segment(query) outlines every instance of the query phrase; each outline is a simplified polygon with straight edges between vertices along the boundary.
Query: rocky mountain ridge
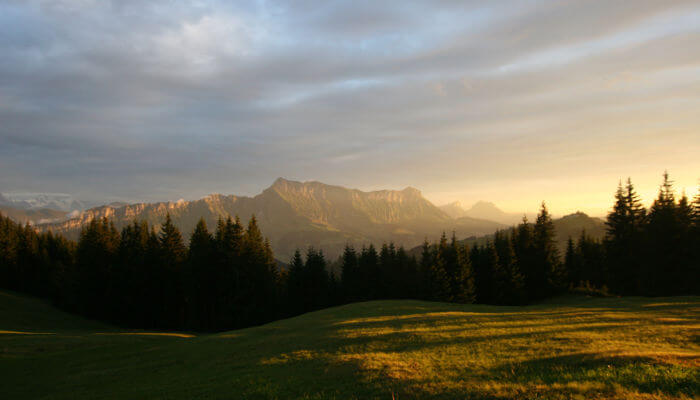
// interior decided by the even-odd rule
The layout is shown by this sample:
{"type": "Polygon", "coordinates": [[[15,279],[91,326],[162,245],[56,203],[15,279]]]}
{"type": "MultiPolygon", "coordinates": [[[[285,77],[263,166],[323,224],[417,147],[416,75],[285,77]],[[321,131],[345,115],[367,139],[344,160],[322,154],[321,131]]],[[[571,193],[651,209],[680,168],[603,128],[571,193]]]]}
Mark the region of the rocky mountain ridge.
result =
{"type": "Polygon", "coordinates": [[[254,214],[264,234],[269,237],[276,256],[282,260],[288,259],[296,249],[311,246],[322,249],[331,258],[335,258],[346,244],[360,245],[372,243],[376,244],[391,241],[409,248],[421,243],[425,238],[434,239],[444,231],[454,232],[459,236],[484,235],[503,227],[500,223],[467,217],[452,218],[423,197],[420,191],[411,187],[401,190],[383,190],[367,192],[316,182],[298,182],[279,178],[268,188],[254,197],[213,194],[198,200],[120,205],[107,205],[86,210],[76,217],[62,222],[38,225],[41,230],[51,230],[73,239],[77,238],[82,227],[94,218],[110,218],[119,229],[134,220],[144,220],[154,225],[161,224],[168,212],[187,238],[200,218],[204,218],[212,231],[219,217],[238,216],[245,222],[254,214]]]}

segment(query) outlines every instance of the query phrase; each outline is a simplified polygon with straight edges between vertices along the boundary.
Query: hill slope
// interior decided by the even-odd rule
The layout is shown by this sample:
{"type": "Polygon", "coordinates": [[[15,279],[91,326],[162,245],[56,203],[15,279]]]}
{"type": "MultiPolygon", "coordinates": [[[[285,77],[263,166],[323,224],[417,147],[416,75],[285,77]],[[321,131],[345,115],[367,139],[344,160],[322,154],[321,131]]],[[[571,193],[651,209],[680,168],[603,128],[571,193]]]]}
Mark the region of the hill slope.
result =
{"type": "Polygon", "coordinates": [[[422,242],[426,237],[435,238],[443,231],[455,231],[459,236],[478,235],[490,233],[504,226],[495,222],[469,218],[454,220],[423,197],[417,189],[409,188],[399,191],[387,190],[368,192],[315,182],[295,182],[280,178],[256,197],[242,197],[231,195],[211,195],[200,200],[127,205],[119,207],[105,206],[87,210],[78,217],[59,223],[41,225],[42,229],[49,229],[75,239],[84,225],[94,218],[109,217],[120,228],[136,219],[145,220],[152,224],[161,224],[168,212],[187,238],[200,217],[204,217],[212,230],[218,218],[238,215],[245,221],[255,214],[264,234],[269,237],[276,256],[282,260],[288,260],[296,248],[305,248],[311,245],[322,249],[332,258],[338,255],[346,244],[381,243],[391,241],[409,248],[422,242]]]}
{"type": "MultiPolygon", "coordinates": [[[[605,223],[602,219],[594,217],[590,217],[584,213],[579,212],[555,219],[553,221],[555,229],[557,247],[563,257],[569,236],[577,240],[584,231],[587,235],[599,240],[603,238],[605,234],[605,223]]],[[[471,246],[475,244],[483,245],[488,241],[493,239],[493,234],[478,237],[472,236],[462,241],[471,246]]],[[[410,254],[420,254],[420,246],[410,250],[410,254]]]]}
{"type": "Polygon", "coordinates": [[[0,292],[0,369],[4,383],[3,394],[12,399],[134,398],[287,399],[372,399],[453,398],[654,398],[658,399],[687,398],[700,394],[700,345],[692,337],[700,326],[700,298],[557,299],[560,305],[542,304],[523,308],[449,304],[414,301],[379,301],[353,304],[315,312],[254,328],[211,335],[193,337],[134,331],[121,331],[63,314],[35,300],[0,292]]]}

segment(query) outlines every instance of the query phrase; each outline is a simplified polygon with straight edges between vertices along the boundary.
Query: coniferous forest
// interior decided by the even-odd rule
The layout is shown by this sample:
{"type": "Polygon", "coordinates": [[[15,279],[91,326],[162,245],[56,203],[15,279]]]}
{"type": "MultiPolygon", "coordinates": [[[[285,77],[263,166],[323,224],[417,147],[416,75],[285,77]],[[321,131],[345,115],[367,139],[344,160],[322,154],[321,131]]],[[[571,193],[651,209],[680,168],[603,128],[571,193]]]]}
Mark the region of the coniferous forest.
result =
{"type": "Polygon", "coordinates": [[[29,225],[22,226],[0,215],[0,287],[47,298],[65,310],[126,327],[204,331],[226,330],[244,327],[344,303],[376,299],[411,298],[450,302],[521,305],[570,291],[584,290],[604,294],[654,296],[700,294],[700,195],[691,201],[684,194],[678,200],[666,173],[657,198],[647,211],[630,180],[618,186],[612,211],[607,215],[607,235],[601,242],[583,234],[577,238],[569,238],[565,254],[558,254],[552,220],[544,202],[534,224],[525,220],[511,229],[497,232],[489,242],[469,248],[453,236],[442,235],[437,243],[424,242],[418,258],[389,242],[378,249],[373,244],[357,249],[348,245],[339,260],[330,263],[319,249],[298,250],[286,268],[280,268],[253,215],[246,225],[237,218],[220,219],[212,233],[201,219],[187,245],[168,215],[158,231],[147,223],[135,221],[120,232],[106,219],[92,221],[83,230],[77,243],[50,233],[39,233],[29,225]]]}

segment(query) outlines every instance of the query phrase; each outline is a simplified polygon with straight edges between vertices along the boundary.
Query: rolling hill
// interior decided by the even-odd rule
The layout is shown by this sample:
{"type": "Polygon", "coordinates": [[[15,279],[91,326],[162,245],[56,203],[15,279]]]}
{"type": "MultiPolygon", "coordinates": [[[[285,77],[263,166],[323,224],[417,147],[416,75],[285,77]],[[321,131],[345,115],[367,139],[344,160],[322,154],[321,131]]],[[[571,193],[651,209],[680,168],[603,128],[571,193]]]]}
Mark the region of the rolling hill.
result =
{"type": "Polygon", "coordinates": [[[78,237],[81,228],[92,219],[106,217],[112,219],[118,229],[136,219],[145,220],[152,224],[161,224],[168,212],[187,238],[201,216],[212,230],[218,218],[239,215],[244,222],[255,215],[264,234],[269,237],[276,256],[282,260],[288,260],[296,249],[311,246],[322,249],[331,258],[337,257],[347,243],[358,245],[393,241],[408,248],[418,245],[426,238],[432,239],[437,237],[444,231],[453,231],[460,236],[481,235],[487,234],[505,226],[496,222],[467,217],[455,219],[451,217],[423,197],[420,191],[410,187],[400,191],[386,190],[368,192],[315,182],[296,182],[279,178],[259,195],[252,197],[214,194],[198,200],[97,207],[83,212],[77,217],[58,223],[40,225],[41,229],[53,231],[74,239],[78,237]]]}
{"type": "MultiPolygon", "coordinates": [[[[576,241],[584,231],[589,236],[600,240],[605,236],[606,228],[605,223],[602,219],[588,216],[587,214],[581,212],[577,212],[557,219],[553,219],[553,223],[555,228],[557,247],[563,256],[568,238],[571,237],[576,241]]],[[[482,245],[493,239],[493,234],[489,234],[480,236],[474,235],[461,240],[469,246],[477,244],[482,245]]],[[[410,249],[409,254],[419,256],[422,250],[420,246],[410,249]]]]}
{"type": "Polygon", "coordinates": [[[0,373],[4,399],[144,398],[155,399],[448,399],[461,398],[494,399],[524,398],[689,399],[700,395],[700,345],[694,338],[700,318],[700,297],[657,298],[559,298],[543,304],[521,307],[447,304],[409,300],[377,301],[351,304],[315,312],[253,328],[210,335],[195,335],[188,333],[123,330],[62,313],[40,300],[0,291],[0,373]]]}

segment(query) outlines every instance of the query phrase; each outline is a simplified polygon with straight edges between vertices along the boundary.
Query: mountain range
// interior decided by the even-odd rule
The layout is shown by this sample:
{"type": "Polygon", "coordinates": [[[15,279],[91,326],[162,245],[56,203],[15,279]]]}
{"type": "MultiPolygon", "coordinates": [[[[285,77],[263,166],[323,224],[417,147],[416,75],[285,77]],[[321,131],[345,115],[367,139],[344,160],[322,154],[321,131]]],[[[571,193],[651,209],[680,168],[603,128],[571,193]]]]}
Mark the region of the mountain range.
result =
{"type": "Polygon", "coordinates": [[[379,244],[390,241],[408,248],[421,244],[424,239],[434,240],[443,232],[454,232],[459,237],[485,235],[507,226],[501,223],[467,216],[453,217],[424,198],[419,190],[409,187],[402,190],[384,190],[367,192],[316,182],[298,182],[279,178],[268,188],[254,197],[214,194],[198,200],[170,202],[107,205],[86,210],[76,217],[60,222],[37,225],[39,229],[50,230],[76,240],[82,227],[94,218],[109,217],[119,229],[134,220],[144,220],[154,225],[162,223],[168,213],[187,238],[200,218],[204,218],[212,231],[218,219],[238,215],[244,223],[254,214],[263,232],[270,240],[276,257],[282,260],[288,260],[296,249],[311,246],[322,249],[329,258],[336,258],[347,243],[357,246],[370,243],[379,244]]]}
{"type": "Polygon", "coordinates": [[[489,220],[508,225],[516,224],[522,221],[524,215],[530,220],[534,220],[534,214],[508,213],[501,210],[493,202],[480,201],[476,202],[470,209],[464,209],[459,200],[439,207],[439,208],[448,215],[454,218],[468,217],[489,220]]]}
{"type": "MultiPolygon", "coordinates": [[[[567,242],[570,237],[577,241],[583,232],[588,236],[600,240],[605,236],[606,230],[605,222],[602,218],[591,217],[581,211],[558,218],[552,219],[555,231],[555,239],[557,247],[563,257],[565,251],[567,242]]],[[[493,240],[493,234],[481,236],[474,236],[461,240],[465,243],[470,246],[477,244],[482,245],[489,241],[493,240]]],[[[420,254],[421,248],[415,248],[411,250],[411,254],[420,254]]]]}
{"type": "Polygon", "coordinates": [[[72,197],[71,195],[62,193],[0,193],[0,207],[5,208],[12,208],[18,210],[36,210],[45,209],[68,212],[75,211],[81,211],[90,207],[90,204],[83,202],[72,197]]]}

